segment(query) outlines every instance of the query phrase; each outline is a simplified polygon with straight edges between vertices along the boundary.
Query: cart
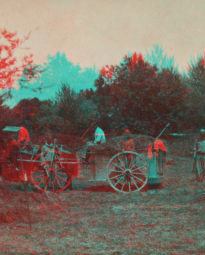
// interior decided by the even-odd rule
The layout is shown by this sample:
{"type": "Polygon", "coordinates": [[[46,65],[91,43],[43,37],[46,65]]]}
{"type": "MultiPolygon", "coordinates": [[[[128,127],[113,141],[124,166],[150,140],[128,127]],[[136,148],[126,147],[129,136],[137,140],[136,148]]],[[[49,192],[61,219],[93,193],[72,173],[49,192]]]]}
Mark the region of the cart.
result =
{"type": "MultiPolygon", "coordinates": [[[[32,145],[30,151],[21,148],[18,160],[20,164],[21,177],[23,175],[23,180],[36,186],[41,191],[56,192],[60,192],[66,189],[71,185],[73,177],[80,178],[79,171],[82,160],[80,155],[77,151],[73,151],[65,145],[57,145],[55,138],[53,144],[49,145],[32,145]]],[[[107,165],[107,175],[106,180],[114,190],[124,193],[128,193],[137,192],[143,189],[147,183],[149,176],[147,157],[146,149],[140,153],[129,151],[123,151],[112,156],[107,165]]],[[[2,130],[6,133],[17,133],[20,128],[18,127],[7,127],[2,130]]],[[[159,176],[150,176],[154,178],[159,176]]],[[[9,162],[10,166],[11,162],[9,162]]]]}
{"type": "MultiPolygon", "coordinates": [[[[55,138],[54,143],[50,145],[42,144],[38,145],[31,144],[29,149],[19,147],[19,152],[17,160],[18,166],[14,165],[11,158],[5,157],[2,163],[4,168],[7,172],[7,177],[11,172],[14,176],[18,168],[19,174],[18,180],[26,183],[34,185],[39,191],[58,192],[63,191],[71,185],[72,177],[78,177],[79,167],[80,161],[76,153],[70,150],[64,145],[60,145],[55,144],[55,138]]],[[[4,137],[5,138],[8,136],[14,136],[17,138],[20,127],[6,127],[3,129],[4,137]]],[[[12,178],[10,175],[10,181],[12,178]]]]}

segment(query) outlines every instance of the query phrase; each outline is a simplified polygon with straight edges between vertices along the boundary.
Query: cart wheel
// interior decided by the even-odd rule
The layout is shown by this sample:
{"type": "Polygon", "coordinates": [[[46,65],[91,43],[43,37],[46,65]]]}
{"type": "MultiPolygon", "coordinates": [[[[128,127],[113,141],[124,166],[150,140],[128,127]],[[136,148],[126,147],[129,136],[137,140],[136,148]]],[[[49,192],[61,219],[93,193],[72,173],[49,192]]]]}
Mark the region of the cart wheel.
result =
{"type": "Polygon", "coordinates": [[[67,169],[67,164],[63,162],[63,154],[57,151],[53,152],[54,151],[45,151],[47,152],[43,152],[36,157],[33,161],[33,163],[31,169],[31,179],[33,183],[38,189],[42,191],[55,192],[59,192],[64,190],[70,185],[72,181],[72,177],[69,173],[67,169]]]}
{"type": "Polygon", "coordinates": [[[148,177],[148,173],[146,165],[146,156],[143,154],[139,154],[135,152],[127,151],[123,152],[121,152],[113,156],[110,160],[107,166],[108,180],[113,189],[120,192],[127,193],[139,191],[146,185],[148,177]]]}

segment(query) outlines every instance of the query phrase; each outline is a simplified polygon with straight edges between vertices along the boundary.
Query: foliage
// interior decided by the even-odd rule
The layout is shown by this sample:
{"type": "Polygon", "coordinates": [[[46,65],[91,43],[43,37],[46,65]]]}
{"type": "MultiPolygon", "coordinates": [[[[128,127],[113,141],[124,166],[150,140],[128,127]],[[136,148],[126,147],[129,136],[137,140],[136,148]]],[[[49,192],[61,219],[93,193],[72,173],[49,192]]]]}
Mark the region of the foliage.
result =
{"type": "Polygon", "coordinates": [[[197,97],[202,98],[203,98],[204,101],[205,93],[205,55],[198,57],[197,61],[191,61],[191,63],[189,66],[187,74],[187,85],[189,85],[197,96],[197,97]]]}
{"type": "Polygon", "coordinates": [[[177,70],[173,58],[169,58],[163,52],[162,48],[156,45],[154,49],[156,54],[152,54],[153,59],[162,58],[162,61],[157,65],[153,64],[154,62],[145,61],[142,55],[136,53],[124,56],[119,65],[107,65],[100,70],[98,77],[95,81],[94,88],[81,89],[80,91],[73,89],[73,84],[77,84],[76,79],[81,82],[85,79],[86,73],[90,73],[90,78],[94,74],[93,70],[89,69],[82,71],[79,65],[75,66],[67,60],[66,55],[58,53],[55,57],[48,56],[48,62],[41,66],[32,65],[31,73],[25,69],[24,74],[29,74],[30,86],[39,84],[48,98],[50,93],[55,92],[53,100],[36,101],[36,107],[33,108],[24,102],[20,102],[22,113],[20,119],[25,122],[30,122],[34,133],[45,133],[47,129],[51,129],[56,133],[62,133],[81,137],[93,122],[97,122],[102,127],[106,134],[120,135],[128,127],[132,133],[139,133],[153,136],[157,136],[167,123],[171,123],[171,130],[175,132],[185,129],[189,129],[203,127],[205,123],[203,116],[205,91],[204,87],[205,75],[205,57],[199,57],[197,62],[192,62],[186,76],[182,76],[177,70]],[[58,91],[52,90],[52,86],[58,87],[58,91]],[[37,72],[38,78],[34,78],[37,72]],[[71,86],[69,81],[73,82],[71,86]],[[22,108],[26,107],[27,111],[22,108]],[[48,91],[45,87],[49,87],[48,91]],[[30,110],[31,114],[27,114],[30,110]]]}
{"type": "Polygon", "coordinates": [[[167,69],[171,71],[178,72],[178,65],[175,64],[175,61],[174,56],[170,57],[164,51],[163,47],[157,44],[155,44],[154,43],[153,48],[150,52],[150,54],[147,50],[147,53],[145,57],[145,60],[152,66],[156,66],[159,71],[160,71],[163,69],[167,69]]]}
{"type": "Polygon", "coordinates": [[[14,106],[24,98],[33,98],[38,97],[42,101],[47,100],[51,100],[56,94],[61,86],[61,83],[68,83],[72,88],[75,92],[79,92],[83,87],[83,90],[92,88],[98,72],[95,67],[91,68],[86,68],[82,69],[79,64],[75,65],[69,61],[64,53],[57,52],[54,56],[48,55],[46,62],[40,65],[32,64],[28,68],[24,69],[24,74],[18,79],[19,90],[12,90],[15,101],[8,101],[8,105],[14,106]],[[31,79],[27,80],[28,76],[31,79]]]}
{"type": "Polygon", "coordinates": [[[96,111],[97,109],[92,100],[85,97],[84,93],[77,93],[72,90],[68,84],[64,84],[62,83],[61,87],[57,93],[55,98],[53,102],[49,100],[42,102],[36,113],[32,119],[32,127],[35,133],[40,134],[44,134],[49,129],[56,133],[71,134],[69,135],[81,136],[90,125],[95,121],[96,111]]]}
{"type": "Polygon", "coordinates": [[[59,90],[57,94],[56,92],[55,104],[55,108],[57,112],[58,116],[59,116],[66,120],[71,122],[72,123],[72,127],[69,131],[70,134],[78,135],[82,135],[85,130],[85,128],[90,126],[92,122],[96,121],[96,114],[95,114],[97,109],[95,105],[91,99],[87,99],[84,93],[77,93],[72,90],[68,84],[62,84],[61,88],[59,90]]]}
{"type": "Polygon", "coordinates": [[[13,33],[8,31],[4,29],[5,30],[0,30],[0,88],[3,89],[10,89],[17,84],[15,84],[17,80],[22,74],[24,69],[26,68],[33,63],[32,59],[33,55],[32,54],[28,55],[24,55],[22,59],[17,58],[16,55],[17,50],[18,50],[25,41],[29,39],[29,35],[24,37],[23,39],[20,39],[17,33],[13,33]]]}
{"type": "Polygon", "coordinates": [[[184,122],[180,119],[182,114],[186,111],[185,101],[187,100],[189,94],[187,89],[181,82],[180,75],[171,69],[164,69],[158,70],[156,66],[152,66],[144,60],[141,54],[135,54],[124,57],[119,65],[103,68],[100,73],[99,77],[96,81],[95,85],[97,89],[95,95],[95,101],[98,102],[98,109],[101,115],[112,115],[112,123],[110,126],[114,133],[121,133],[125,128],[129,128],[133,133],[139,133],[137,132],[153,135],[157,135],[167,122],[172,122],[172,127],[179,128],[184,122]]]}

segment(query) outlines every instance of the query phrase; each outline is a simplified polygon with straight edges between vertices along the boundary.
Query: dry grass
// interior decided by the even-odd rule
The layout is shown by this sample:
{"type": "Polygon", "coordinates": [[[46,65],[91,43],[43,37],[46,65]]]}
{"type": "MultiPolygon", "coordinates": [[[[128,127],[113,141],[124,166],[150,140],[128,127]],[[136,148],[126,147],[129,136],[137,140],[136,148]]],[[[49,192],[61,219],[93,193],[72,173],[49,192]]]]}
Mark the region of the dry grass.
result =
{"type": "MultiPolygon", "coordinates": [[[[205,222],[204,211],[205,195],[194,196],[203,192],[204,184],[195,182],[191,173],[192,167],[192,159],[189,155],[193,145],[191,141],[179,141],[168,143],[170,162],[167,166],[166,178],[163,183],[163,188],[127,195],[104,189],[94,191],[90,189],[80,191],[76,190],[69,191],[58,194],[46,194],[16,190],[5,190],[5,185],[8,189],[9,182],[1,184],[0,202],[1,206],[0,215],[0,233],[1,237],[0,246],[1,254],[125,254],[205,254],[204,227],[205,222]],[[30,232],[28,226],[29,221],[26,202],[29,198],[32,229],[30,232]]],[[[102,164],[102,168],[99,172],[106,167],[102,164]]]]}

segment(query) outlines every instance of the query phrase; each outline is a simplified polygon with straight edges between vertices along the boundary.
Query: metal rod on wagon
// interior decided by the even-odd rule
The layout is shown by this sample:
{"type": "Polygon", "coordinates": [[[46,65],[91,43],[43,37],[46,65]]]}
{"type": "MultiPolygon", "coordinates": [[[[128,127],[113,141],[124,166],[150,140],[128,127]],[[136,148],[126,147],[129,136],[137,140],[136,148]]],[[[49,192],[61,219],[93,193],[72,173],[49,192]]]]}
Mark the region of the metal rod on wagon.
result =
{"type": "Polygon", "coordinates": [[[155,138],[158,139],[160,137],[165,130],[170,124],[171,123],[168,123],[158,136],[155,138]]]}

